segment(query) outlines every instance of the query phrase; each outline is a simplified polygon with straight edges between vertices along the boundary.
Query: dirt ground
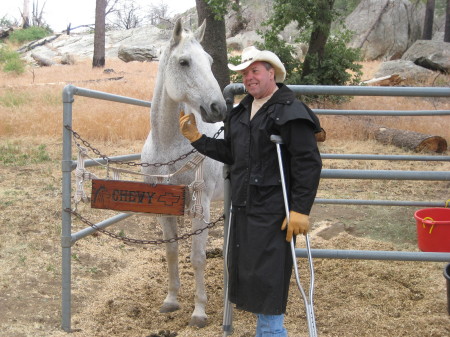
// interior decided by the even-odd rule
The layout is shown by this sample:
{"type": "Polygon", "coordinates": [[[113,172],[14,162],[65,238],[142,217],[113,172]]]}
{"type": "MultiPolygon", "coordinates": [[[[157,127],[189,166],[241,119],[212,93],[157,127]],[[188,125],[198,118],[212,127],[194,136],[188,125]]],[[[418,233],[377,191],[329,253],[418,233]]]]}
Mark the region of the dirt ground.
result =
{"type": "MultiPolygon", "coordinates": [[[[208,245],[209,256],[206,273],[208,325],[203,330],[187,326],[193,307],[193,271],[189,261],[189,241],[180,242],[180,268],[182,283],[180,297],[181,311],[162,315],[158,310],[165,296],[167,281],[164,246],[127,244],[104,235],[92,235],[76,243],[72,249],[72,337],[103,336],[192,336],[201,337],[222,336],[223,292],[223,260],[220,254],[211,254],[222,249],[223,226],[219,224],[210,230],[208,245]]],[[[61,220],[61,142],[53,139],[0,139],[0,145],[3,150],[17,146],[22,153],[32,154],[43,143],[49,158],[26,164],[0,165],[0,320],[0,336],[10,337],[37,336],[61,337],[70,335],[61,330],[61,253],[60,242],[61,220]]],[[[446,263],[428,262],[407,262],[325,259],[315,259],[315,290],[314,305],[319,336],[418,336],[442,337],[450,335],[450,317],[447,312],[446,285],[443,272],[446,263]]],[[[314,225],[310,240],[313,248],[390,251],[395,250],[418,251],[415,233],[414,208],[388,208],[315,205],[311,217],[314,225]]],[[[163,233],[152,217],[136,216],[110,228],[111,232],[133,238],[160,239],[163,233]]],[[[293,278],[285,324],[291,336],[308,336],[304,306],[293,278]]],[[[255,320],[252,314],[234,310],[234,337],[253,337],[255,320]]],[[[105,218],[111,211],[90,211],[88,206],[81,205],[78,210],[94,222],[105,218]]],[[[137,153],[141,144],[114,144],[114,153],[137,153]]],[[[439,200],[447,198],[449,185],[445,183],[427,193],[439,200]]],[[[304,285],[308,285],[306,261],[299,258],[300,272],[304,285]]],[[[223,212],[222,203],[214,203],[214,220],[223,212]]],[[[351,193],[363,193],[364,187],[347,186],[351,193]]],[[[74,220],[73,232],[85,227],[80,221],[74,220]]],[[[183,233],[190,231],[188,221],[179,231],[183,233]]],[[[112,144],[104,143],[101,148],[112,149],[112,144]]],[[[324,196],[330,188],[324,183],[324,196]]]]}

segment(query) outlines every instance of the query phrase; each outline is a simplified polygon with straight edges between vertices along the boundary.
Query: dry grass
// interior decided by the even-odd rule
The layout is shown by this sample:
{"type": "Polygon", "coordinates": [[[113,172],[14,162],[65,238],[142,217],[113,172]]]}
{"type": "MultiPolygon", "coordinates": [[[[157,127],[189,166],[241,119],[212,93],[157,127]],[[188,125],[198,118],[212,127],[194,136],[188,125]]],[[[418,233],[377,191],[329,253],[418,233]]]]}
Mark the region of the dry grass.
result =
{"type": "MultiPolygon", "coordinates": [[[[126,64],[117,60],[110,60],[106,66],[111,69],[115,69],[113,73],[104,74],[103,69],[92,69],[90,63],[85,61],[72,66],[60,66],[48,68],[34,68],[34,81],[31,70],[19,77],[0,73],[0,136],[17,136],[26,135],[56,138],[60,138],[62,127],[62,91],[65,85],[72,84],[76,86],[149,101],[152,97],[153,85],[156,75],[157,63],[141,63],[135,62],[126,64]],[[118,77],[122,79],[113,80],[118,77]]],[[[145,108],[109,102],[95,103],[92,99],[76,96],[73,111],[73,126],[88,138],[108,141],[145,139],[149,130],[149,110],[145,108]]]]}
{"type": "MultiPolygon", "coordinates": [[[[40,68],[30,69],[22,76],[0,73],[0,136],[23,136],[27,135],[59,138],[61,133],[62,107],[62,90],[64,86],[71,83],[76,86],[150,101],[158,63],[145,63],[133,62],[127,64],[119,60],[108,60],[107,68],[114,69],[113,73],[105,74],[102,69],[92,69],[90,61],[81,61],[71,66],[56,66],[49,68],[40,68]],[[110,80],[120,76],[121,80],[110,80]]],[[[143,140],[149,132],[149,114],[146,108],[106,102],[99,104],[88,98],[76,97],[74,105],[74,128],[81,131],[84,136],[93,140],[111,141],[124,140],[143,140]]],[[[448,117],[350,117],[322,116],[321,119],[330,142],[348,140],[367,140],[367,121],[388,127],[393,127],[442,136],[450,141],[450,128],[446,127],[448,121],[448,117]],[[349,123],[353,126],[348,128],[349,123]]],[[[388,110],[396,109],[411,110],[450,110],[450,103],[448,99],[397,98],[383,97],[356,97],[349,102],[339,106],[319,106],[322,108],[388,110]]],[[[364,62],[364,78],[371,78],[378,68],[379,62],[364,62]]]]}

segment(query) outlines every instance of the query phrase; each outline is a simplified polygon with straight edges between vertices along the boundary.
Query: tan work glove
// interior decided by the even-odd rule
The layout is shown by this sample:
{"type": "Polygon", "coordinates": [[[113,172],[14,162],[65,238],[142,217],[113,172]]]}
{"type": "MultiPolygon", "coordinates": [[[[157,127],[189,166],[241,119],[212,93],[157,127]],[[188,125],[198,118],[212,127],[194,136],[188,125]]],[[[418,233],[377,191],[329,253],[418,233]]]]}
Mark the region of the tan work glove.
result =
{"type": "Polygon", "coordinates": [[[294,211],[289,211],[289,223],[287,223],[287,218],[285,218],[282,225],[281,230],[285,230],[287,226],[286,241],[290,242],[293,235],[301,234],[306,235],[309,230],[309,216],[304,214],[299,213],[294,211]]]}
{"type": "Polygon", "coordinates": [[[194,142],[200,138],[201,138],[202,134],[199,133],[196,122],[195,116],[192,114],[185,115],[183,110],[181,111],[180,112],[180,117],[179,121],[180,125],[180,130],[184,137],[188,139],[191,143],[194,142]]]}

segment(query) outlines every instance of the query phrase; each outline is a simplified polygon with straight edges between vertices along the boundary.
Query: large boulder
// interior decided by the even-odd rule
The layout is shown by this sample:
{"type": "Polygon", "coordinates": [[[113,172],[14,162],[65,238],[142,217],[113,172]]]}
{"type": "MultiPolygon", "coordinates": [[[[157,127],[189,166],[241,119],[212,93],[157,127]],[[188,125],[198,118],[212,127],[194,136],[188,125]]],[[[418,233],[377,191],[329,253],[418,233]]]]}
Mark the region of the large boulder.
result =
{"type": "Polygon", "coordinates": [[[349,46],[355,48],[361,48],[363,57],[367,60],[378,60],[376,59],[390,60],[399,59],[402,55],[421,35],[423,23],[423,4],[419,3],[412,4],[409,0],[362,0],[355,10],[346,18],[345,22],[347,27],[355,33],[354,37],[349,46]]]}
{"type": "Polygon", "coordinates": [[[407,85],[430,84],[440,74],[433,71],[420,66],[411,61],[403,60],[394,60],[381,63],[379,68],[375,76],[377,78],[381,78],[392,75],[399,75],[399,82],[394,84],[407,85]]]}
{"type": "Polygon", "coordinates": [[[254,45],[257,42],[261,43],[264,42],[262,38],[255,32],[257,31],[245,31],[247,32],[242,32],[233,37],[227,38],[226,42],[228,48],[238,51],[242,51],[246,47],[254,45]]]}
{"type": "Polygon", "coordinates": [[[411,61],[421,66],[435,71],[439,71],[445,73],[450,73],[450,43],[446,42],[439,41],[433,40],[417,40],[403,55],[401,59],[411,61]]]}
{"type": "Polygon", "coordinates": [[[142,62],[147,61],[151,61],[159,57],[159,53],[158,49],[153,46],[121,46],[118,51],[118,58],[125,62],[138,61],[142,62]]]}

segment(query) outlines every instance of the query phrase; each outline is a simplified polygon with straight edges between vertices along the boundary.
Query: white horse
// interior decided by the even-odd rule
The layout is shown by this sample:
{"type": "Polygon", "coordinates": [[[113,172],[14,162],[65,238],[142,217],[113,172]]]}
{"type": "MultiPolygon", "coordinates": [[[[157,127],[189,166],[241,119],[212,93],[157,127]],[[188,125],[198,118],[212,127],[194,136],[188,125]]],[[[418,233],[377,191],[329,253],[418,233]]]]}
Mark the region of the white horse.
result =
{"type": "MultiPolygon", "coordinates": [[[[193,149],[188,140],[183,137],[179,130],[179,117],[181,108],[187,113],[195,113],[199,132],[212,136],[222,124],[217,122],[224,120],[226,112],[226,104],[219,86],[211,71],[212,58],[204,51],[200,44],[205,30],[205,22],[194,33],[183,28],[180,20],[177,20],[170,42],[161,56],[151,109],[151,129],[142,151],[142,162],[151,163],[164,163],[176,159],[193,149]]],[[[199,235],[192,236],[191,261],[195,276],[195,306],[189,325],[204,327],[207,322],[205,307],[207,299],[204,281],[206,258],[207,229],[199,235]]],[[[223,187],[222,166],[219,162],[206,158],[203,167],[205,188],[202,193],[201,203],[204,211],[204,220],[192,219],[192,231],[205,227],[210,220],[210,201],[223,199],[223,187]]],[[[177,298],[180,286],[178,263],[178,242],[166,244],[166,251],[168,267],[168,293],[159,312],[172,312],[180,308],[177,298]]],[[[158,219],[162,226],[164,238],[169,239],[177,235],[177,217],[162,217],[158,219]]],[[[142,172],[153,175],[157,174],[162,175],[174,173],[187,160],[181,160],[170,166],[152,167],[144,167],[142,172]]],[[[170,180],[170,184],[181,184],[188,185],[194,181],[194,172],[185,172],[179,176],[175,176],[170,180]]]]}

